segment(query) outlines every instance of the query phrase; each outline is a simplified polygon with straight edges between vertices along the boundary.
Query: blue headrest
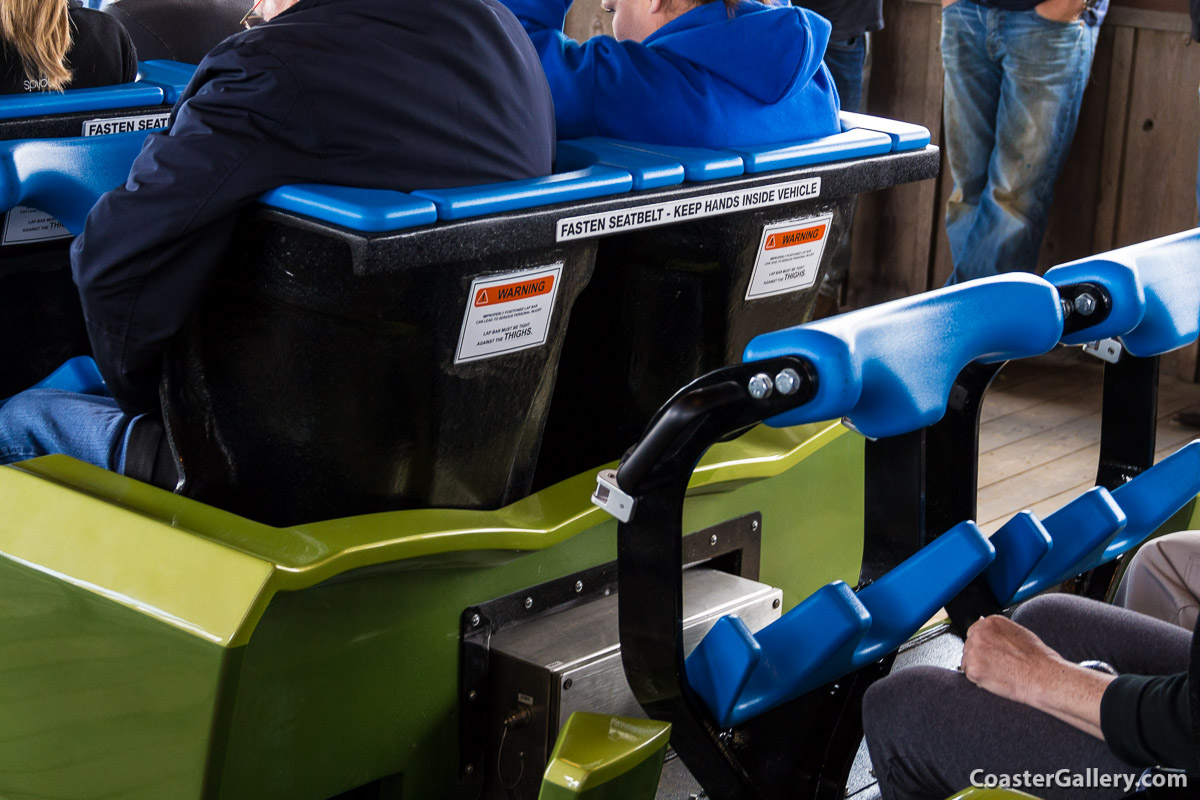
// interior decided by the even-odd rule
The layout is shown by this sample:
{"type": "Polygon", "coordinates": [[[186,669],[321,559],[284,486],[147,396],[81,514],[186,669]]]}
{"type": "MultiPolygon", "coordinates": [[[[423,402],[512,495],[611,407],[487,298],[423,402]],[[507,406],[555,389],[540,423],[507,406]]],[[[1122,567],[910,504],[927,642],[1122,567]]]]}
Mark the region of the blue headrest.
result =
{"type": "Polygon", "coordinates": [[[165,97],[162,87],[141,83],[129,83],[104,87],[81,89],[69,89],[63,92],[31,92],[20,94],[0,95],[0,120],[14,119],[80,112],[96,111],[162,105],[165,97]]]}
{"type": "Polygon", "coordinates": [[[147,60],[139,63],[138,80],[147,84],[157,86],[163,89],[166,103],[173,105],[178,100],[197,69],[196,65],[170,60],[147,60]]]}
{"type": "Polygon", "coordinates": [[[818,374],[817,394],[808,404],[767,421],[779,427],[846,416],[865,436],[880,437],[895,435],[933,424],[943,416],[951,384],[963,367],[976,359],[993,360],[1039,355],[1055,347],[1062,333],[1062,313],[1057,291],[1045,281],[1032,275],[1013,273],[945,288],[757,337],[744,349],[745,362],[791,354],[811,361],[818,374]]]}
{"type": "Polygon", "coordinates": [[[81,232],[88,213],[102,194],[122,184],[147,135],[144,130],[125,133],[90,137],[0,142],[0,210],[6,211],[18,205],[29,205],[52,215],[74,234],[81,232]]]}
{"type": "Polygon", "coordinates": [[[1158,355],[1183,346],[1196,339],[1200,326],[1200,228],[1107,252],[1060,266],[1046,272],[1046,279],[1059,286],[1088,281],[1102,284],[1113,295],[1113,312],[1105,322],[1064,338],[1064,342],[1074,344],[1118,335],[1127,350],[1137,357],[1158,355]]]}

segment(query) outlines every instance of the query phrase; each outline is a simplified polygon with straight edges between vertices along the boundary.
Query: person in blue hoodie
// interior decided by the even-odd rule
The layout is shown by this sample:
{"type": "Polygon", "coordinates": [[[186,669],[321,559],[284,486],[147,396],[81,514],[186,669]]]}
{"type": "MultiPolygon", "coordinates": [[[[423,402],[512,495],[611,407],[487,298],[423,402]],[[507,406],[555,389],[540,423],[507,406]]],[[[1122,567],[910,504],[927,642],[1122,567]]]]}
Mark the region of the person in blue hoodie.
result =
{"type": "Polygon", "coordinates": [[[771,6],[752,0],[602,0],[605,11],[612,13],[615,38],[599,35],[579,45],[561,32],[571,0],[501,0],[516,16],[532,39],[550,83],[559,139],[598,136],[681,146],[721,147],[805,140],[839,132],[839,99],[833,80],[822,60],[831,31],[830,23],[814,12],[794,6],[771,6]]]}

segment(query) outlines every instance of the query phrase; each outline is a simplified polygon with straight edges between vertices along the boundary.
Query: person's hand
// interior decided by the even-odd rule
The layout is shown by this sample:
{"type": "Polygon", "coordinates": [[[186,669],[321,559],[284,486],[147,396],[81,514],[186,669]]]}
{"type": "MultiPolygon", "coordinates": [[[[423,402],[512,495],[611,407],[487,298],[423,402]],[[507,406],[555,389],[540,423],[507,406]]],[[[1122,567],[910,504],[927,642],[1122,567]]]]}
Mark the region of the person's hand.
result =
{"type": "Polygon", "coordinates": [[[963,650],[962,669],[966,677],[973,683],[990,692],[1015,701],[1038,706],[1039,689],[1053,682],[1072,666],[1028,629],[1002,616],[996,615],[980,619],[969,628],[963,650]]]}
{"type": "Polygon", "coordinates": [[[1034,7],[1035,13],[1049,20],[1065,23],[1073,22],[1079,19],[1086,8],[1086,0],[1044,0],[1034,7]]]}

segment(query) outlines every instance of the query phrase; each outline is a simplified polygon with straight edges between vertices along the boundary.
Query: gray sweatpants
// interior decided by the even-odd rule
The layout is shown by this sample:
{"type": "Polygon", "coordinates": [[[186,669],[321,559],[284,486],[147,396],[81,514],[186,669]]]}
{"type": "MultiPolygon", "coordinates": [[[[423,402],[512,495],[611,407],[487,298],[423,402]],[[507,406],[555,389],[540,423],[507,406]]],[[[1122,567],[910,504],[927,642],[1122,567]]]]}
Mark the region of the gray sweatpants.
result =
{"type": "MultiPolygon", "coordinates": [[[[992,775],[1053,775],[1065,769],[1084,777],[1090,767],[1099,775],[1138,775],[1142,770],[1120,762],[1102,741],[1028,706],[998,697],[973,685],[960,672],[932,667],[914,667],[896,672],[871,687],[864,697],[863,716],[867,743],[884,800],[941,800],[992,775]]],[[[1069,661],[1103,659],[1122,673],[1157,675],[1185,671],[1188,667],[1191,632],[1120,608],[1068,595],[1045,595],[1020,606],[1014,617],[1069,661]]],[[[1126,788],[1073,788],[1054,786],[1020,788],[1047,800],[1103,800],[1124,797],[1126,788]]]]}

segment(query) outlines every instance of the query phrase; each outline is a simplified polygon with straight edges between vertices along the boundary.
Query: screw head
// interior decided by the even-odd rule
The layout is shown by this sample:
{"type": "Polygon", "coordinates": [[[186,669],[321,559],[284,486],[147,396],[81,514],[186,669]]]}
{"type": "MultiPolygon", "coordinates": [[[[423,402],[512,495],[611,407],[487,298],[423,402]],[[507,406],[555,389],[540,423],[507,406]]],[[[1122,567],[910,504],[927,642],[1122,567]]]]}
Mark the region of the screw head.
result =
{"type": "Polygon", "coordinates": [[[772,602],[772,608],[777,609],[781,607],[781,602],[779,598],[775,598],[772,602]]]}
{"type": "Polygon", "coordinates": [[[785,368],[775,377],[775,387],[782,395],[789,395],[793,394],[799,389],[800,383],[800,377],[794,369],[790,368],[785,368]]]}
{"type": "Polygon", "coordinates": [[[753,531],[757,531],[759,528],[759,524],[758,520],[752,520],[751,525],[752,532],[753,531]]]}
{"type": "Polygon", "coordinates": [[[468,691],[467,698],[470,701],[474,701],[477,697],[477,691],[473,689],[468,691]]]}
{"type": "Polygon", "coordinates": [[[714,546],[718,543],[718,538],[716,534],[712,534],[709,540],[710,546],[714,546]]]}
{"type": "Polygon", "coordinates": [[[755,399],[763,399],[769,396],[773,389],[773,384],[771,378],[762,372],[752,377],[748,384],[748,390],[751,396],[755,399]]]}
{"type": "Polygon", "coordinates": [[[525,609],[531,609],[534,603],[533,598],[531,597],[526,597],[524,603],[525,609]]]}
{"type": "Polygon", "coordinates": [[[562,688],[564,691],[572,689],[573,684],[573,679],[568,678],[563,681],[562,688]]]}
{"type": "Polygon", "coordinates": [[[576,593],[581,593],[583,589],[582,581],[577,580],[574,587],[576,593]]]}
{"type": "Polygon", "coordinates": [[[481,622],[481,618],[479,614],[476,613],[471,616],[470,621],[471,627],[477,627],[481,622]]]}
{"type": "Polygon", "coordinates": [[[465,768],[465,774],[469,777],[473,775],[475,771],[475,768],[473,764],[467,764],[465,768]]]}
{"type": "Polygon", "coordinates": [[[1093,296],[1085,292],[1076,297],[1074,304],[1075,310],[1085,316],[1092,314],[1096,310],[1097,302],[1093,296]]]}

